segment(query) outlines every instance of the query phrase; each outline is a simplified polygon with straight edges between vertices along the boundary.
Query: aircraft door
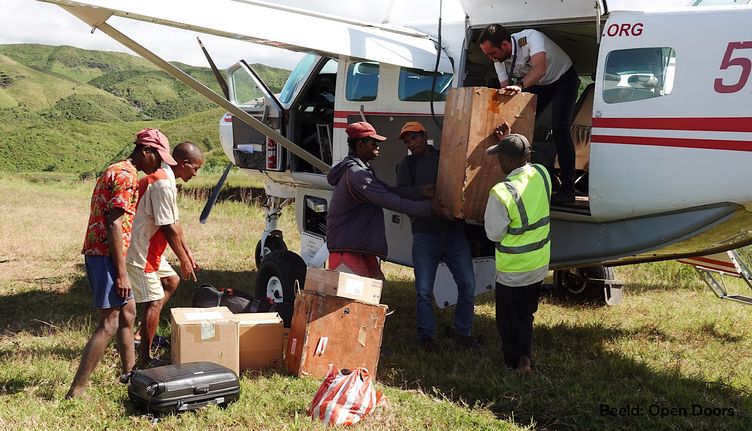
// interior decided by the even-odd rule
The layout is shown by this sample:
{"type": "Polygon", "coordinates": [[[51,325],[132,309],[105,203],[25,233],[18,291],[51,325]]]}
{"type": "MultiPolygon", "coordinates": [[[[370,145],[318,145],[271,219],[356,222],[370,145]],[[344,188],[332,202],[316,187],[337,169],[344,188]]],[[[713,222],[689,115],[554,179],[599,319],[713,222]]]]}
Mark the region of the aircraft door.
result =
{"type": "MultiPolygon", "coordinates": [[[[338,61],[336,59],[323,57],[312,63],[311,73],[299,84],[300,88],[289,107],[288,132],[288,138],[330,166],[333,159],[333,130],[338,61]]],[[[289,162],[290,170],[294,173],[321,173],[309,163],[291,154],[289,162]]]]}
{"type": "MultiPolygon", "coordinates": [[[[235,165],[242,168],[266,171],[281,171],[285,169],[285,150],[273,140],[240,121],[227,114],[222,121],[221,127],[231,128],[232,142],[223,143],[224,149],[230,159],[234,161],[235,165]]],[[[284,110],[278,99],[247,63],[243,60],[228,69],[228,83],[230,95],[230,101],[272,128],[283,133],[284,110]]]]}

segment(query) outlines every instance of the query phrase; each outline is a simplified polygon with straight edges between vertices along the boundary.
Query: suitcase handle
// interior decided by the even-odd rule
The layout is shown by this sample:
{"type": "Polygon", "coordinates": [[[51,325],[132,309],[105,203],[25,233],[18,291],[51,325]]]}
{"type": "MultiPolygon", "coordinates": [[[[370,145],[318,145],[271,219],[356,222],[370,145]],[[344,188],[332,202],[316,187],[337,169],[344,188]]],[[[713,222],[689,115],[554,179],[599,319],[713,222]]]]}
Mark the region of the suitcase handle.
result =
{"type": "Polygon", "coordinates": [[[224,397],[220,397],[220,398],[193,403],[187,403],[179,400],[177,407],[177,411],[183,411],[194,410],[210,405],[216,404],[217,405],[222,404],[226,401],[224,397]]]}
{"type": "Polygon", "coordinates": [[[204,394],[209,392],[209,385],[202,385],[200,386],[196,386],[194,389],[194,394],[204,394]]]}

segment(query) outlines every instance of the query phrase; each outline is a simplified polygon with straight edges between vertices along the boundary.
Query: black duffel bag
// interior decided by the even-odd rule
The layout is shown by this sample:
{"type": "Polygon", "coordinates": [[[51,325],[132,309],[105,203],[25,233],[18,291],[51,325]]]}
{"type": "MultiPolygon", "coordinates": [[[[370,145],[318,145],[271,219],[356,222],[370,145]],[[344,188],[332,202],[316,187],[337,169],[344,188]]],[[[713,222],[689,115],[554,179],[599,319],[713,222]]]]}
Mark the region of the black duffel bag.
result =
{"type": "Polygon", "coordinates": [[[253,300],[252,296],[244,292],[238,290],[221,288],[217,288],[211,285],[203,284],[195,289],[192,300],[192,307],[205,308],[221,306],[225,306],[233,313],[244,313],[249,311],[249,306],[253,300]]]}
{"type": "Polygon", "coordinates": [[[262,312],[277,312],[283,321],[284,328],[290,328],[293,312],[293,304],[285,302],[277,303],[269,298],[254,298],[251,302],[247,311],[251,313],[262,312]]]}

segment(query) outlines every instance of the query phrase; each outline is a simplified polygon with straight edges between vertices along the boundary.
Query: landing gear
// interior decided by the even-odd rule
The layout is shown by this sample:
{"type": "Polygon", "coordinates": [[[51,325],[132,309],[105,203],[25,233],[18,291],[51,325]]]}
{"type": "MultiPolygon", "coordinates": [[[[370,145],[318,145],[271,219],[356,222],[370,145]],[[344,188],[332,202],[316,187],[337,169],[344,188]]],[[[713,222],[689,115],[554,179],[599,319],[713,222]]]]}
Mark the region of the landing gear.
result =
{"type": "Polygon", "coordinates": [[[272,251],[272,252],[265,256],[258,271],[256,282],[256,297],[265,298],[269,298],[276,303],[294,303],[296,286],[303,290],[306,274],[306,264],[300,256],[293,252],[285,250],[272,251]]]}
{"type": "Polygon", "coordinates": [[[554,271],[554,287],[555,291],[559,296],[581,302],[588,302],[599,305],[616,305],[622,302],[622,285],[615,282],[615,280],[613,268],[601,266],[592,266],[594,267],[576,268],[572,268],[554,271]]]}
{"type": "Polygon", "coordinates": [[[281,216],[283,208],[290,203],[294,202],[294,198],[282,198],[272,193],[278,193],[283,190],[271,190],[265,189],[268,197],[263,207],[265,211],[265,228],[261,238],[256,246],[254,255],[256,268],[260,269],[263,260],[265,256],[274,251],[283,250],[287,250],[282,231],[278,229],[278,221],[281,216]]]}
{"type": "Polygon", "coordinates": [[[274,230],[269,233],[262,248],[262,240],[259,240],[255,249],[255,260],[256,268],[260,268],[261,263],[264,257],[273,251],[284,250],[288,249],[284,241],[283,234],[280,230],[274,230]]]}

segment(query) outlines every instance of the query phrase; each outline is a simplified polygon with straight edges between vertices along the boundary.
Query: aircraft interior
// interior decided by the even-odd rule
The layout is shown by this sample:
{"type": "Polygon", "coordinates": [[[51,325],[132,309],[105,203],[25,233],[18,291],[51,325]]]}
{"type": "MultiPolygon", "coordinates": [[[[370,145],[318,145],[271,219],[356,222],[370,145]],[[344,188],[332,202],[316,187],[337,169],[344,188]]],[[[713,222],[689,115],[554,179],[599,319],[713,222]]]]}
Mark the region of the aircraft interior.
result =
{"type": "MultiPolygon", "coordinates": [[[[330,59],[325,63],[317,64],[316,78],[309,81],[299,94],[290,112],[289,124],[293,125],[290,138],[300,146],[328,164],[332,164],[332,126],[334,122],[334,115],[336,80],[336,60],[330,59]]],[[[296,156],[291,156],[291,170],[301,172],[321,173],[308,163],[296,156]]]]}

